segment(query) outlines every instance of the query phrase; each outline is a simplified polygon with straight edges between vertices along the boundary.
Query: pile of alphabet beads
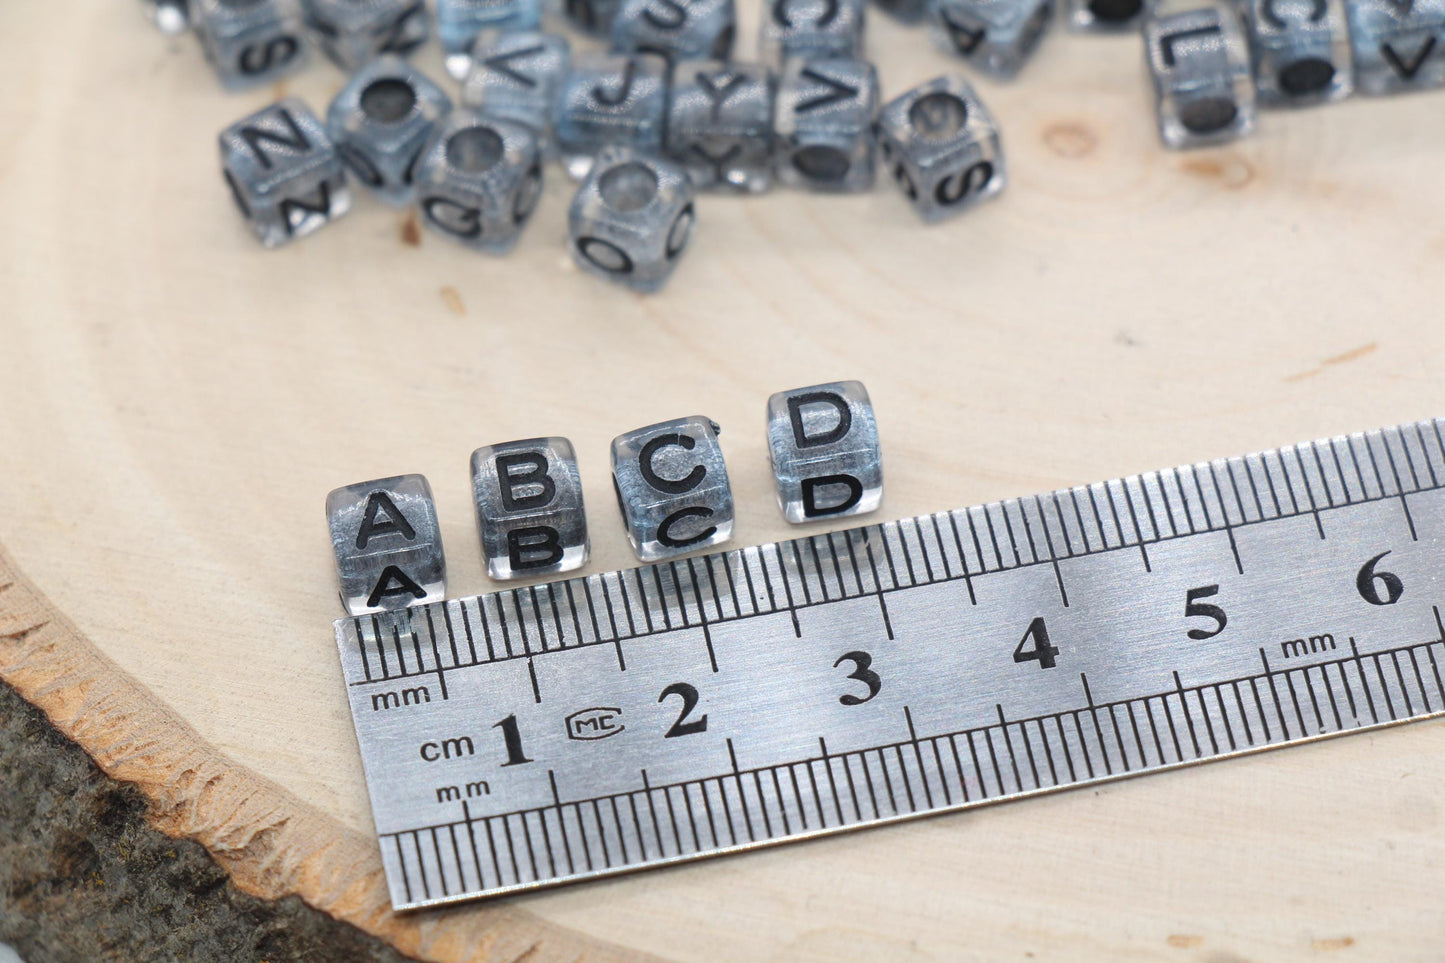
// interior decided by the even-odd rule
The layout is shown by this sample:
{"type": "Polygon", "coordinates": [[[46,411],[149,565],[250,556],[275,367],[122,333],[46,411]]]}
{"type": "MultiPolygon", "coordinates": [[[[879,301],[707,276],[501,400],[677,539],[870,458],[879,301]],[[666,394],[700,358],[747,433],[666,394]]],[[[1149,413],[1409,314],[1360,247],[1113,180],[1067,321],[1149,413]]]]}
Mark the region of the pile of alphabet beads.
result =
{"type": "Polygon", "coordinates": [[[1256,107],[1300,107],[1343,100],[1356,90],[1369,95],[1384,95],[1445,86],[1445,52],[1436,48],[1445,37],[1445,0],[1246,0],[1239,4],[1208,5],[1171,14],[1150,13],[1144,27],[1146,58],[1155,88],[1160,135],[1167,147],[1184,148],[1222,143],[1250,133],[1256,124],[1256,107]]]}
{"type": "MultiPolygon", "coordinates": [[[[734,503],[716,422],[694,415],[620,434],[611,444],[612,481],[628,538],[639,560],[658,562],[727,542],[734,529],[734,503]]],[[[555,574],[577,569],[587,562],[590,546],[581,482],[573,446],[566,438],[544,437],[487,445],[476,450],[471,457],[471,482],[480,540],[488,574],[496,580],[555,574]]],[[[877,426],[870,400],[862,383],[849,380],[774,393],[766,406],[766,431],[778,505],[792,524],[876,511],[882,500],[882,468],[877,426]]],[[[441,600],[446,594],[444,557],[434,499],[425,476],[410,474],[347,485],[328,494],[326,508],[343,603],[348,614],[359,615],[441,600]]]]}
{"type": "MultiPolygon", "coordinates": [[[[880,106],[878,72],[863,58],[864,0],[769,0],[758,39],[759,62],[732,61],[737,18],[733,0],[568,0],[565,18],[585,34],[605,39],[609,49],[574,49],[566,36],[542,31],[542,0],[435,0],[435,27],[448,73],[462,84],[456,98],[404,59],[431,36],[433,13],[422,0],[144,0],[157,24],[171,33],[192,27],[223,83],[236,88],[271,80],[299,67],[313,45],[351,76],[321,120],[297,99],[285,99],[236,122],[220,136],[222,168],[236,204],[264,245],[277,246],[316,230],[350,210],[352,180],[387,204],[415,206],[421,224],[457,242],[494,255],[509,251],[525,229],[541,192],[545,161],[557,160],[580,185],[569,210],[569,244],[575,260],[587,271],[647,292],[663,285],[686,249],[697,219],[696,192],[758,193],[774,184],[827,193],[871,190],[879,154],[897,186],[925,220],[936,221],[997,195],[1006,181],[997,125],[969,84],[958,75],[940,77],[880,106]]],[[[1014,24],[1013,0],[983,0],[1009,9],[979,14],[991,26],[974,28],[959,0],[943,0],[949,41],[992,73],[1012,74],[1032,49],[1052,8],[1046,0],[1014,24]]],[[[904,18],[921,16],[923,8],[895,2],[886,9],[904,18]]]]}

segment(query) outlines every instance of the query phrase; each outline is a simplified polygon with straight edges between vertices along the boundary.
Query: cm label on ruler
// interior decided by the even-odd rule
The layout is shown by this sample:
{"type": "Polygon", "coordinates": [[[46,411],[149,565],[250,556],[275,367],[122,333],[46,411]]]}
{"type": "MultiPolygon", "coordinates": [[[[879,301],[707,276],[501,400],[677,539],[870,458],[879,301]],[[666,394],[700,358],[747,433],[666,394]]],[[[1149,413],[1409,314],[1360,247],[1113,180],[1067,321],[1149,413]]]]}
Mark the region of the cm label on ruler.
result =
{"type": "Polygon", "coordinates": [[[411,906],[737,848],[1136,772],[1439,712],[1445,705],[1440,676],[1441,535],[1445,535],[1445,462],[1434,422],[1413,425],[877,526],[337,623],[340,648],[395,902],[411,906]]]}

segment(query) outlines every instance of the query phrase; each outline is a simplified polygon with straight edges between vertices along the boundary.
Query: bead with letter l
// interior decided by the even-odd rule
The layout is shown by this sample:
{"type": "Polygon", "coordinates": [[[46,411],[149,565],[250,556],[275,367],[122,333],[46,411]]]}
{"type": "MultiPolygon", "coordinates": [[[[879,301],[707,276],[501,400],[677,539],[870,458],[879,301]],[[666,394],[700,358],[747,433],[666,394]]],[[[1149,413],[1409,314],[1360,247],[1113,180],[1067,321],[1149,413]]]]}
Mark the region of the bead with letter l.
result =
{"type": "Polygon", "coordinates": [[[351,202],[343,167],[335,148],[318,118],[300,101],[290,97],[245,118],[223,131],[218,139],[223,173],[236,205],[264,246],[274,247],[310,233],[348,212],[351,202]]]}
{"type": "Polygon", "coordinates": [[[881,455],[875,414],[867,392],[861,381],[844,381],[774,393],[767,402],[767,432],[778,503],[788,521],[794,523],[862,514],[876,510],[881,503],[883,490],[881,455]]]}
{"type": "Polygon", "coordinates": [[[586,563],[589,546],[581,482],[573,446],[566,438],[550,437],[508,442],[476,449],[471,458],[474,500],[480,537],[488,575],[498,580],[571,571],[586,563]]]}
{"type": "Polygon", "coordinates": [[[641,561],[654,561],[700,550],[730,539],[734,521],[733,499],[715,423],[700,415],[657,424],[621,435],[613,440],[611,453],[614,485],[630,543],[641,561]]]}
{"type": "Polygon", "coordinates": [[[1248,134],[1254,127],[1256,110],[1248,47],[1242,26],[1232,6],[1221,6],[1200,8],[1146,20],[1144,28],[1146,55],[1156,94],[1160,137],[1166,146],[1177,149],[1223,143],[1248,134]]]}
{"type": "Polygon", "coordinates": [[[445,596],[445,564],[436,510],[430,487],[424,475],[408,474],[340,487],[327,495],[326,510],[337,567],[342,602],[349,615],[362,615],[442,600],[445,596]]]}

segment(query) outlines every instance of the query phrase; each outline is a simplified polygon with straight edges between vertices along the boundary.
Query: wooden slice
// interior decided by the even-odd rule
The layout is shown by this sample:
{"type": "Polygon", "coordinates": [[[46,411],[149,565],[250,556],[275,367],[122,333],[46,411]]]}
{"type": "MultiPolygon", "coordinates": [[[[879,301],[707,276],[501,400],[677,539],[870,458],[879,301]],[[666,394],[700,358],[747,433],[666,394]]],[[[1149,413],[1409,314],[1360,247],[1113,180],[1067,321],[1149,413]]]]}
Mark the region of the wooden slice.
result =
{"type": "MultiPolygon", "coordinates": [[[[129,2],[15,0],[0,7],[0,211],[0,544],[0,674],[114,776],[141,787],[162,830],[201,841],[243,889],[270,897],[292,894],[425,960],[606,959],[638,952],[679,959],[1350,958],[1433,957],[1439,950],[1445,726],[1428,723],[1167,775],[552,892],[401,918],[389,911],[330,627],[338,609],[322,505],[329,488],[386,474],[425,472],[437,495],[454,596],[485,592],[468,491],[467,456],[481,443],[554,433],[571,437],[581,457],[597,572],[630,564],[607,478],[607,443],[619,431],[695,412],[718,420],[740,511],[735,545],[791,535],[773,503],[761,419],[769,392],[843,377],[864,380],[878,409],[887,475],[884,517],[903,516],[1442,413],[1445,126],[1438,93],[1263,115],[1256,137],[1227,148],[1180,155],[1157,145],[1139,39],[1052,35],[1015,85],[977,84],[1002,126],[1010,183],[1000,200],[938,227],[920,224],[890,183],[862,196],[701,197],[693,246],[665,291],[643,298],[579,273],[563,247],[570,186],[555,168],[522,245],[504,260],[465,251],[363,196],[346,219],[287,249],[264,252],[243,229],[217,171],[215,132],[286,89],[322,109],[344,77],[322,61],[274,89],[223,95],[192,41],[155,36],[129,2]]],[[[957,65],[914,29],[873,15],[869,40],[888,95],[957,65]]],[[[741,37],[753,36],[757,12],[747,3],[741,37]]]]}

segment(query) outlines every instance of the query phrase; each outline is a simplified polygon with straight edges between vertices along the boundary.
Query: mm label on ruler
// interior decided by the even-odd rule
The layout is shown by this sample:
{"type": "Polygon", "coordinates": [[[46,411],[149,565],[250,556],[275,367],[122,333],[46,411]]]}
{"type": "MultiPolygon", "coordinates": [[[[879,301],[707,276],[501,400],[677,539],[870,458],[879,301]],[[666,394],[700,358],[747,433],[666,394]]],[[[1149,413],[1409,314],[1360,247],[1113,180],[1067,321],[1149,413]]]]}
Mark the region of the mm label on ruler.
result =
{"type": "Polygon", "coordinates": [[[1439,423],[1430,421],[959,510],[336,622],[336,636],[394,906],[407,909],[585,879],[1086,784],[1440,714],[1445,708],[1442,596],[1445,460],[1439,423]]]}

